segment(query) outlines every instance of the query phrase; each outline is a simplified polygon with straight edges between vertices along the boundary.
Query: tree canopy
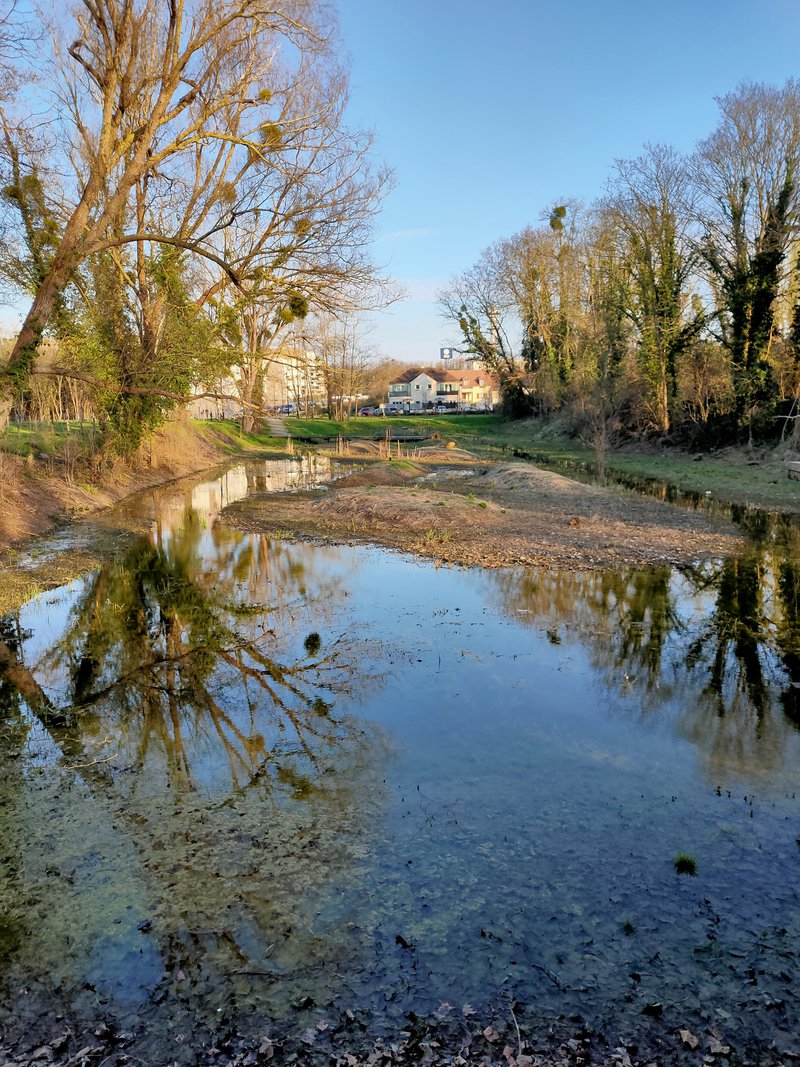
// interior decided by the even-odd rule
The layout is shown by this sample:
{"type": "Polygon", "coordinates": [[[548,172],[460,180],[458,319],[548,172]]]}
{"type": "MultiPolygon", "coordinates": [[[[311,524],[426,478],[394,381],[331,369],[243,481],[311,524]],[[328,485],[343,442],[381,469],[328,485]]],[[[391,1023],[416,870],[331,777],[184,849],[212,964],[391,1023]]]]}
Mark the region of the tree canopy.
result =
{"type": "MultiPolygon", "coordinates": [[[[138,429],[151,424],[195,386],[230,369],[244,405],[253,405],[253,362],[267,358],[286,324],[315,311],[342,313],[382,300],[389,290],[367,254],[371,225],[392,176],[373,157],[371,135],[349,128],[345,117],[348,83],[330,8],[313,0],[82,0],[70,16],[57,7],[36,28],[43,44],[34,69],[23,51],[0,45],[0,59],[9,78],[26,79],[26,89],[0,111],[0,160],[3,170],[0,272],[6,285],[31,302],[0,382],[0,428],[6,422],[15,396],[28,387],[43,337],[58,343],[62,373],[95,383],[107,428],[123,451],[137,445],[138,429]]],[[[10,42],[31,31],[13,8],[3,29],[10,42]]]]}
{"type": "Polygon", "coordinates": [[[622,433],[668,435],[697,443],[776,436],[798,413],[800,374],[797,324],[800,320],[800,188],[800,83],[791,80],[781,87],[746,82],[718,100],[719,125],[687,158],[665,145],[647,145],[637,159],[616,161],[605,191],[588,207],[566,199],[542,211],[540,222],[490,246],[474,266],[453,280],[439,295],[443,315],[459,331],[461,352],[477,355],[507,383],[508,413],[565,411],[580,426],[622,433]]]}

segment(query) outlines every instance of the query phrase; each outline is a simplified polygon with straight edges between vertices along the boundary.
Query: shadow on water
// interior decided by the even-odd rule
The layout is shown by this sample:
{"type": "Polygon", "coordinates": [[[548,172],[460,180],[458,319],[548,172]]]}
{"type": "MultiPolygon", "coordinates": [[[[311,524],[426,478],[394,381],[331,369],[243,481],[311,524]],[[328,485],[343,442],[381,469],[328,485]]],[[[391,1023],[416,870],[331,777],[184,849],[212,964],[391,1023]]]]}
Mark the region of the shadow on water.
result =
{"type": "Polygon", "coordinates": [[[220,479],[183,487],[135,507],[151,510],[151,533],[100,569],[0,620],[0,1016],[12,1037],[57,1033],[62,1021],[106,1024],[136,1035],[130,1051],[148,1062],[195,1062],[199,1045],[226,1028],[256,1037],[270,1027],[314,1027],[350,1012],[368,1039],[397,1034],[419,1015],[467,1018],[462,1005],[510,1013],[527,1034],[585,1026],[601,1041],[629,1040],[658,1063],[680,1061],[680,1027],[743,1049],[740,1062],[778,1063],[800,1027],[797,993],[800,784],[800,544],[794,524],[766,526],[746,555],[690,567],[629,568],[595,573],[535,570],[457,571],[372,550],[291,544],[235,531],[214,520],[224,504],[245,494],[292,485],[299,467],[234,469],[220,479]],[[675,858],[688,850],[697,876],[677,876],[675,858]]]}

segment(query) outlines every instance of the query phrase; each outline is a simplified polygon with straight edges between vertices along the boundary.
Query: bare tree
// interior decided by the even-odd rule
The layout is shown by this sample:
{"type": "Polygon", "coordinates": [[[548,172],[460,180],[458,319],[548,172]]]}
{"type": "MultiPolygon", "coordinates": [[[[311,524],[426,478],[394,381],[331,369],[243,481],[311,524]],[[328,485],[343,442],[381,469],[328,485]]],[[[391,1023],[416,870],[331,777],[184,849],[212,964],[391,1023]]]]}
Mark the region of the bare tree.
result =
{"type": "Polygon", "coordinates": [[[515,342],[520,333],[519,309],[507,283],[503,246],[499,243],[486,249],[472,268],[452,280],[437,296],[443,318],[460,329],[461,337],[458,351],[480,358],[484,366],[500,383],[504,409],[508,415],[517,416],[530,413],[531,403],[523,360],[517,355],[515,342]]]}
{"type": "Polygon", "coordinates": [[[697,266],[692,215],[692,188],[685,160],[667,145],[647,145],[642,155],[632,160],[618,160],[607,197],[601,207],[619,234],[621,249],[627,261],[630,280],[630,293],[625,310],[636,327],[636,343],[650,426],[661,432],[669,431],[676,403],[678,357],[692,345],[705,323],[705,316],[693,306],[690,282],[697,266]]]}
{"type": "Polygon", "coordinates": [[[254,211],[240,216],[222,235],[224,259],[237,263],[238,284],[221,274],[201,299],[211,310],[229,346],[229,356],[241,398],[246,407],[257,401],[259,389],[271,362],[279,362],[288,331],[312,313],[346,315],[388,304],[398,295],[393,285],[381,277],[368,252],[374,219],[392,180],[388,170],[371,162],[372,136],[348,130],[344,117],[348,82],[341,71],[313,72],[291,103],[292,108],[306,117],[306,128],[296,128],[291,143],[284,146],[281,169],[272,169],[253,190],[254,211]]]}
{"type": "Polygon", "coordinates": [[[308,343],[315,354],[326,393],[329,415],[341,421],[346,421],[357,408],[360,396],[364,393],[372,366],[375,361],[375,353],[368,340],[368,332],[356,315],[338,319],[328,315],[319,317],[312,323],[307,335],[308,343]]]}
{"type": "MultiPolygon", "coordinates": [[[[83,0],[76,14],[76,26],[61,27],[73,40],[64,56],[54,44],[51,61],[58,73],[57,93],[78,180],[74,197],[64,196],[60,233],[0,382],[0,427],[6,423],[14,390],[23,384],[31,372],[37,345],[60,297],[86,258],[105,249],[156,239],[216,260],[234,277],[236,272],[209,246],[208,237],[232,222],[231,213],[219,212],[205,232],[131,233],[118,230],[136,183],[170,183],[172,166],[178,158],[199,160],[211,150],[239,161],[235,166],[240,177],[252,169],[270,166],[280,150],[283,133],[277,123],[271,76],[281,49],[297,48],[305,52],[325,47],[330,30],[310,0],[200,0],[190,7],[185,0],[83,0]]],[[[208,189],[202,177],[195,185],[203,195],[208,189]]],[[[209,168],[197,161],[197,174],[209,173],[209,168]]]]}
{"type": "Polygon", "coordinates": [[[787,253],[798,233],[800,221],[800,83],[790,80],[781,88],[748,82],[718,100],[721,114],[717,129],[701,143],[694,159],[693,176],[699,192],[697,218],[704,235],[699,245],[715,300],[719,339],[729,355],[734,383],[737,423],[747,427],[749,442],[753,440],[753,419],[760,405],[768,398],[771,388],[768,355],[773,338],[775,302],[788,274],[787,253]]]}
{"type": "Polygon", "coordinates": [[[569,393],[580,357],[581,324],[586,309],[586,274],[582,231],[586,215],[577,202],[568,201],[552,208],[545,216],[546,225],[527,228],[501,243],[503,282],[512,298],[522,330],[521,354],[524,365],[531,374],[531,386],[535,394],[537,410],[548,410],[560,406],[569,393]]]}

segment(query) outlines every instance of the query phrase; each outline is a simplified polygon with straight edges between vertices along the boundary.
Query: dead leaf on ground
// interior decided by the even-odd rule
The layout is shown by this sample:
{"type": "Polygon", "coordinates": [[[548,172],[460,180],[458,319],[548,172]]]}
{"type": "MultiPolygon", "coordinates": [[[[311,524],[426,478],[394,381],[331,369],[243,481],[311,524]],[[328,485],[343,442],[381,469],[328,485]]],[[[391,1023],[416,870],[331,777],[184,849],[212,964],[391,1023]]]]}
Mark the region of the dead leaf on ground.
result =
{"type": "Polygon", "coordinates": [[[699,1040],[692,1032],[687,1029],[681,1029],[679,1032],[681,1039],[685,1045],[692,1049],[696,1049],[699,1045],[699,1040]]]}

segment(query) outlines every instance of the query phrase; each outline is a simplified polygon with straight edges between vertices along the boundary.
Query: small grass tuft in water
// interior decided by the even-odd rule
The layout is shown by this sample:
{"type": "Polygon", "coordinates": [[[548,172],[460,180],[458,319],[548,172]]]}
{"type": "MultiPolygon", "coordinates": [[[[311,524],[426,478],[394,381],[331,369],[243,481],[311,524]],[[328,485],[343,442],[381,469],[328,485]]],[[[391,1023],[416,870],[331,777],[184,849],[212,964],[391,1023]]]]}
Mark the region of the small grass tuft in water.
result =
{"type": "Polygon", "coordinates": [[[674,867],[677,874],[681,875],[696,876],[697,872],[697,862],[692,856],[682,853],[677,855],[674,861],[674,867]]]}
{"type": "Polygon", "coordinates": [[[310,656],[314,656],[319,653],[321,646],[321,639],[318,632],[310,632],[303,643],[307,654],[310,656]]]}

